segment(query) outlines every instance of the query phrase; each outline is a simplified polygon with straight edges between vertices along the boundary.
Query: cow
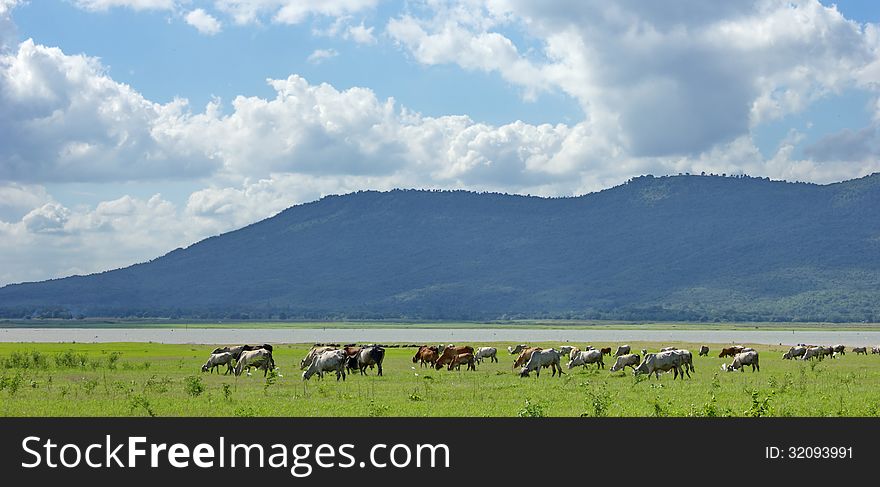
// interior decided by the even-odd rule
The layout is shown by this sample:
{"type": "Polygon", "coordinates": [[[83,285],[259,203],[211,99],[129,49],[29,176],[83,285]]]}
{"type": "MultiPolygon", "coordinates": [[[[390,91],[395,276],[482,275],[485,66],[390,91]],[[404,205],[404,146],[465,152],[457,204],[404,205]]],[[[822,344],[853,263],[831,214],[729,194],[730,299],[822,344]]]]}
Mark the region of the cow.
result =
{"type": "Polygon", "coordinates": [[[271,351],[262,348],[255,350],[243,351],[240,356],[235,367],[234,372],[236,376],[240,376],[243,370],[250,376],[250,368],[253,367],[264,370],[264,378],[267,374],[269,369],[275,369],[274,362],[271,351]]]}
{"type": "Polygon", "coordinates": [[[684,378],[683,372],[681,370],[682,356],[674,351],[666,351],[668,352],[652,353],[646,355],[643,362],[638,366],[634,368],[633,375],[647,374],[649,375],[654,374],[659,380],[659,372],[674,371],[674,380],[680,375],[684,378]]]}
{"type": "Polygon", "coordinates": [[[874,354],[880,354],[880,346],[872,346],[872,350],[871,353],[874,354]]]}
{"type": "Polygon", "coordinates": [[[803,357],[807,350],[806,346],[793,346],[781,357],[786,360],[790,360],[795,359],[799,357],[803,357]]]}
{"type": "Polygon", "coordinates": [[[825,347],[825,346],[820,347],[821,348],[821,352],[823,356],[830,356],[832,359],[835,358],[835,352],[833,347],[829,346],[825,347]]]}
{"type": "Polygon", "coordinates": [[[613,356],[617,357],[631,353],[630,352],[630,346],[628,345],[620,345],[622,346],[618,346],[617,350],[613,356]]]}
{"type": "Polygon", "coordinates": [[[571,369],[576,366],[581,365],[585,367],[589,364],[597,363],[597,368],[604,368],[605,366],[603,359],[603,355],[600,350],[592,350],[580,351],[576,353],[573,352],[570,357],[570,360],[567,365],[568,369],[571,369]]]}
{"type": "Polygon", "coordinates": [[[347,359],[344,350],[335,349],[333,350],[326,350],[316,357],[302,375],[303,380],[309,380],[312,375],[317,374],[322,379],[325,372],[335,372],[337,381],[341,378],[344,382],[346,377],[346,363],[347,359]]]}
{"type": "Polygon", "coordinates": [[[437,347],[421,346],[414,356],[412,360],[413,363],[420,362],[420,366],[427,366],[425,365],[433,366],[439,357],[439,352],[437,347]]]}
{"type": "Polygon", "coordinates": [[[542,350],[542,347],[527,347],[521,351],[520,355],[514,360],[513,367],[514,369],[525,365],[531,357],[533,352],[542,350]]]}
{"type": "Polygon", "coordinates": [[[645,348],[641,349],[641,352],[642,356],[647,356],[648,352],[647,349],[643,349],[645,348]]]}
{"type": "Polygon", "coordinates": [[[357,357],[362,348],[358,346],[352,345],[346,345],[340,350],[343,350],[346,356],[346,368],[348,373],[352,373],[358,369],[357,357]]]}
{"type": "Polygon", "coordinates": [[[520,344],[513,347],[508,346],[507,348],[509,352],[511,355],[515,355],[520,354],[526,347],[527,349],[527,345],[523,344],[520,344]]]}
{"type": "Polygon", "coordinates": [[[837,344],[832,347],[834,353],[837,353],[841,355],[845,355],[845,346],[841,344],[837,344]]]}
{"type": "Polygon", "coordinates": [[[807,348],[802,358],[804,360],[810,360],[814,358],[819,358],[820,360],[824,356],[821,352],[821,347],[811,347],[807,348]]]}
{"type": "Polygon", "coordinates": [[[213,372],[216,367],[219,375],[219,367],[222,365],[226,365],[226,372],[223,374],[226,375],[232,372],[232,362],[234,359],[232,352],[224,352],[220,353],[212,353],[205,364],[201,368],[202,372],[206,372],[208,371],[213,372]]]}
{"type": "Polygon", "coordinates": [[[708,347],[704,345],[700,347],[700,348],[698,356],[708,356],[709,352],[709,347],[708,347]]]}
{"type": "Polygon", "coordinates": [[[740,370],[741,373],[744,369],[744,366],[751,365],[753,372],[760,371],[759,362],[759,355],[757,351],[751,350],[753,351],[741,352],[735,356],[731,364],[722,364],[721,369],[728,372],[736,370],[740,370]]]}
{"type": "Polygon", "coordinates": [[[314,346],[308,353],[305,358],[302,359],[300,364],[301,370],[305,370],[311,365],[316,357],[320,355],[326,351],[335,350],[338,348],[331,346],[314,346]]]}
{"type": "Polygon", "coordinates": [[[660,351],[661,352],[676,350],[677,350],[677,347],[672,346],[668,346],[668,347],[661,348],[660,351]]]}
{"type": "Polygon", "coordinates": [[[228,353],[232,354],[234,360],[238,360],[242,352],[252,350],[251,345],[240,345],[231,347],[229,346],[219,347],[212,351],[212,354],[228,353]]]}
{"type": "Polygon", "coordinates": [[[602,354],[603,355],[610,355],[612,350],[611,347],[603,347],[605,348],[601,348],[600,351],[602,354]]]}
{"type": "Polygon", "coordinates": [[[472,353],[461,353],[454,357],[448,365],[447,370],[451,371],[454,367],[456,370],[460,370],[460,364],[466,364],[467,366],[466,370],[471,370],[476,371],[475,364],[475,355],[472,353]]]}
{"type": "Polygon", "coordinates": [[[570,355],[572,351],[576,349],[576,347],[565,345],[567,346],[563,346],[559,347],[559,351],[561,355],[566,356],[570,355]]]}
{"type": "Polygon", "coordinates": [[[498,363],[497,354],[497,349],[493,347],[479,347],[474,354],[474,358],[477,363],[481,363],[486,358],[490,359],[490,362],[498,363]]]}
{"type": "Polygon", "coordinates": [[[446,346],[434,365],[435,369],[438,370],[452,362],[457,355],[464,353],[474,353],[473,347],[469,346],[446,346]]]}
{"type": "Polygon", "coordinates": [[[726,347],[722,349],[718,356],[719,358],[730,357],[734,357],[736,354],[741,353],[744,347],[740,346],[732,346],[730,347],[726,347]]]}
{"type": "Polygon", "coordinates": [[[675,353],[681,357],[681,364],[683,367],[683,371],[690,379],[690,372],[694,372],[694,369],[692,355],[690,351],[685,349],[674,349],[668,351],[675,353]]]}
{"type": "Polygon", "coordinates": [[[377,375],[382,377],[383,373],[382,363],[383,364],[385,354],[385,350],[380,346],[373,345],[373,346],[364,347],[353,357],[356,362],[356,367],[360,372],[361,375],[366,375],[366,368],[368,367],[376,366],[378,370],[377,375]]]}
{"type": "Polygon", "coordinates": [[[530,371],[535,371],[538,378],[542,367],[552,367],[552,372],[551,377],[559,373],[560,379],[563,372],[560,363],[561,354],[552,348],[547,350],[534,350],[525,366],[523,366],[520,372],[520,377],[528,377],[530,371]]]}
{"type": "Polygon", "coordinates": [[[867,351],[866,347],[853,347],[852,350],[855,354],[863,354],[867,355],[867,351]]]}
{"type": "Polygon", "coordinates": [[[613,365],[611,366],[610,371],[614,372],[622,370],[626,367],[630,367],[634,370],[641,362],[639,354],[629,354],[618,357],[613,365]]]}

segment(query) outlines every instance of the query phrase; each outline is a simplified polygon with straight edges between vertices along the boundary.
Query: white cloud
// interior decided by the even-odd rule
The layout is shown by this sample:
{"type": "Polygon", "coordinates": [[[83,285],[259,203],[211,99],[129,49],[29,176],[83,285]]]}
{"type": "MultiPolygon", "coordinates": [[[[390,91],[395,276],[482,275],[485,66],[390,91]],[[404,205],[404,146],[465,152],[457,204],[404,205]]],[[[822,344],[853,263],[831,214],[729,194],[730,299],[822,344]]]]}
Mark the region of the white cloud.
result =
{"type": "Polygon", "coordinates": [[[635,156],[694,155],[747,134],[756,125],[803,109],[816,99],[852,86],[877,86],[870,76],[878,67],[878,28],[846,20],[836,9],[823,7],[817,0],[733,2],[711,7],[700,1],[681,1],[670,5],[628,1],[612,2],[589,1],[566,3],[501,0],[489,3],[428,1],[422,7],[429,14],[417,17],[407,13],[389,21],[386,32],[419,62],[428,65],[453,63],[467,69],[497,72],[507,80],[524,88],[527,98],[543,90],[559,88],[579,101],[590,119],[619,129],[627,151],[635,156]],[[526,56],[502,31],[520,29],[539,42],[538,51],[526,56]]]}
{"type": "Polygon", "coordinates": [[[177,2],[174,0],[75,0],[75,4],[81,8],[94,11],[105,11],[111,8],[120,7],[127,7],[136,10],[170,10],[174,8],[177,2]]]}
{"type": "Polygon", "coordinates": [[[308,56],[307,61],[313,64],[319,64],[325,61],[334,57],[338,56],[338,52],[334,49],[318,49],[314,51],[308,56]]]}
{"type": "Polygon", "coordinates": [[[221,31],[221,22],[201,8],[198,8],[187,13],[184,18],[187,23],[197,29],[201,33],[207,35],[215,35],[221,31]]]}
{"type": "Polygon", "coordinates": [[[59,49],[36,45],[31,39],[19,44],[17,51],[0,56],[0,180],[25,181],[92,181],[149,178],[192,177],[209,174],[215,165],[208,154],[193,152],[179,135],[188,118],[185,101],[177,100],[164,105],[151,102],[128,86],[117,82],[108,77],[97,60],[80,55],[68,56],[59,49]]]}
{"type": "Polygon", "coordinates": [[[365,45],[374,44],[377,42],[375,36],[373,35],[374,27],[366,27],[362,22],[360,25],[354,26],[349,26],[346,32],[346,38],[354,40],[356,43],[365,45]]]}
{"type": "Polygon", "coordinates": [[[216,0],[215,4],[218,9],[232,16],[236,23],[245,24],[259,22],[265,17],[269,17],[272,22],[284,24],[299,24],[311,16],[318,16],[339,17],[374,8],[378,2],[374,0],[216,0]]]}

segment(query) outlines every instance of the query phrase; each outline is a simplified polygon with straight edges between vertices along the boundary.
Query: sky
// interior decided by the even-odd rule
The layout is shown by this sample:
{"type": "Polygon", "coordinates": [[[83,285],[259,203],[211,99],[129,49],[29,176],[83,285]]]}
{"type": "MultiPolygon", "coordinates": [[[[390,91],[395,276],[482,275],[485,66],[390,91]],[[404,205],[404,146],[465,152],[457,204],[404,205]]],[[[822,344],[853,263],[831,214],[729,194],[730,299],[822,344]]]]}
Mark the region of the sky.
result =
{"type": "Polygon", "coordinates": [[[759,0],[734,1],[462,0],[0,0],[0,285],[98,272],[148,260],[202,239],[258,221],[291,206],[329,195],[367,189],[440,188],[555,196],[580,195],[618,185],[635,176],[692,173],[738,174],[826,184],[880,172],[880,1],[759,0]]]}

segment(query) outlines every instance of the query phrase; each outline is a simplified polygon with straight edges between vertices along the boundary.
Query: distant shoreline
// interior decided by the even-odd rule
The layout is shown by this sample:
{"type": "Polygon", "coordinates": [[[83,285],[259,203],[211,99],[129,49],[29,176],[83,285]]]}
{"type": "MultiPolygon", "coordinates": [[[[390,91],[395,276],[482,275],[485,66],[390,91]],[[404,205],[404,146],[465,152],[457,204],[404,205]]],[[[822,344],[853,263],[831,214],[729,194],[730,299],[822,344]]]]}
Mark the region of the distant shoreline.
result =
{"type": "Polygon", "coordinates": [[[783,331],[880,331],[880,323],[754,322],[719,322],[705,323],[683,322],[637,322],[586,320],[546,320],[480,321],[328,321],[212,321],[91,319],[79,320],[0,320],[0,329],[48,328],[69,329],[357,329],[372,328],[395,329],[501,329],[616,330],[711,330],[732,331],[736,330],[783,331]]]}

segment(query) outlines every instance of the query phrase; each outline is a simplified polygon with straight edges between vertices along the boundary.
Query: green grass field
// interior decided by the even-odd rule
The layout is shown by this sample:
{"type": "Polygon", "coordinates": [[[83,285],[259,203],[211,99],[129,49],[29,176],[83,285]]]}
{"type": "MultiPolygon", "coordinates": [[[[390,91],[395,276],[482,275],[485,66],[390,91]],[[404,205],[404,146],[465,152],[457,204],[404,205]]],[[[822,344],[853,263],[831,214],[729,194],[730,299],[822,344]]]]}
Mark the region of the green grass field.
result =
{"type": "Polygon", "coordinates": [[[671,373],[658,379],[634,378],[631,372],[608,372],[613,360],[607,357],[605,370],[575,368],[560,378],[551,377],[548,368],[539,377],[521,378],[511,368],[513,357],[505,350],[510,343],[472,344],[498,347],[499,364],[482,363],[476,372],[437,371],[412,366],[412,348],[387,348],[384,377],[353,375],[338,383],[333,376],[303,382],[298,365],[309,345],[277,345],[275,355],[281,376],[267,381],[260,372],[240,377],[201,373],[200,368],[213,346],[136,343],[96,344],[28,344],[0,343],[0,416],[513,416],[880,416],[880,356],[847,354],[839,359],[808,363],[780,359],[787,347],[753,345],[761,354],[761,372],[724,373],[719,366],[730,359],[717,359],[719,346],[710,344],[711,357],[696,357],[699,344],[632,342],[633,350],[673,345],[692,350],[696,371],[691,379],[674,380],[671,373]]]}

